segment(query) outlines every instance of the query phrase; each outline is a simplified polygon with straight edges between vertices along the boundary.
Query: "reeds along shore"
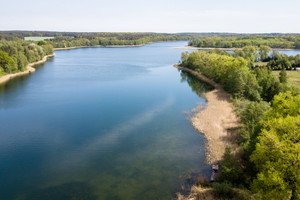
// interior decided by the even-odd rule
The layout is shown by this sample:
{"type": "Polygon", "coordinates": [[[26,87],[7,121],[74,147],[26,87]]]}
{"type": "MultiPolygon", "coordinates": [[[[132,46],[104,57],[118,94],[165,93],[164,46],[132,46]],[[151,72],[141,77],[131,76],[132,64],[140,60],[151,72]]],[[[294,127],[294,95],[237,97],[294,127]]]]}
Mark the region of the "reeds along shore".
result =
{"type": "Polygon", "coordinates": [[[49,57],[51,57],[55,56],[54,52],[53,54],[49,55],[43,57],[43,59],[36,62],[35,62],[28,64],[26,68],[28,68],[24,71],[11,74],[3,75],[5,76],[0,77],[0,84],[2,84],[16,77],[24,75],[31,73],[35,71],[35,68],[32,67],[35,65],[41,64],[45,62],[46,62],[49,57]]]}

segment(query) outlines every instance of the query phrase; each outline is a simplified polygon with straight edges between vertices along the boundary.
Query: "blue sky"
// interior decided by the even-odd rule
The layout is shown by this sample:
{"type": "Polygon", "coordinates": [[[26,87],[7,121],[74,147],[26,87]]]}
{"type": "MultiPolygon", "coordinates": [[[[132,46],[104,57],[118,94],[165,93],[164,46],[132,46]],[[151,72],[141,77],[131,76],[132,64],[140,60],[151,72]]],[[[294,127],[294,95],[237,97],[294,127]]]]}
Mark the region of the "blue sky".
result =
{"type": "Polygon", "coordinates": [[[243,0],[177,0],[153,0],[149,1],[137,0],[79,0],[54,0],[50,1],[36,0],[5,0],[1,2],[0,23],[0,30],[39,30],[62,31],[103,32],[169,32],[173,33],[180,32],[231,32],[246,33],[271,32],[300,33],[300,12],[298,11],[300,7],[300,0],[243,0]]]}

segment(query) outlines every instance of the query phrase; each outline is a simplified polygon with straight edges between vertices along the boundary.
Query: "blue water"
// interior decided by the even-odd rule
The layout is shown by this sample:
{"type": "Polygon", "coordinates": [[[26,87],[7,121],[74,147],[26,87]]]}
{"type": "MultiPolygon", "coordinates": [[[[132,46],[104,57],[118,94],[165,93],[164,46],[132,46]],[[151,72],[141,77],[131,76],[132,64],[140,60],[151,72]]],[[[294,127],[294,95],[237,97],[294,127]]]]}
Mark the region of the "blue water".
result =
{"type": "Polygon", "coordinates": [[[35,73],[15,79],[0,87],[0,200],[62,199],[170,199],[179,191],[187,175],[193,172],[207,174],[209,168],[205,163],[204,138],[193,129],[184,113],[190,111],[200,103],[205,103],[204,99],[200,97],[201,93],[211,88],[186,74],[181,74],[172,64],[179,62],[182,50],[173,48],[187,45],[187,42],[153,43],[142,47],[114,48],[88,48],[60,51],[56,51],[56,56],[37,68],[35,73]]]}

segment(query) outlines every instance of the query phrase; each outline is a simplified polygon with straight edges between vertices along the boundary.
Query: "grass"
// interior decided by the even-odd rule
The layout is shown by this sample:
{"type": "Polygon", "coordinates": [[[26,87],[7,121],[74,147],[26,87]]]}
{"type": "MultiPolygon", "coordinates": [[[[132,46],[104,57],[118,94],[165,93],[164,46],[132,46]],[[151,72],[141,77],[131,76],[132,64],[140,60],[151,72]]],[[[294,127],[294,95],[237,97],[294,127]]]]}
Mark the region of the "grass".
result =
{"type": "Polygon", "coordinates": [[[254,65],[257,66],[265,66],[269,63],[268,62],[264,62],[258,61],[260,62],[255,62],[254,65]]]}
{"type": "MultiPolygon", "coordinates": [[[[287,73],[287,81],[289,86],[293,86],[299,89],[300,91],[300,71],[286,71],[287,73]]],[[[274,71],[272,72],[275,76],[279,77],[279,75],[280,71],[274,71]]]]}
{"type": "Polygon", "coordinates": [[[52,39],[55,37],[24,37],[25,40],[30,41],[39,41],[48,39],[52,39]]]}

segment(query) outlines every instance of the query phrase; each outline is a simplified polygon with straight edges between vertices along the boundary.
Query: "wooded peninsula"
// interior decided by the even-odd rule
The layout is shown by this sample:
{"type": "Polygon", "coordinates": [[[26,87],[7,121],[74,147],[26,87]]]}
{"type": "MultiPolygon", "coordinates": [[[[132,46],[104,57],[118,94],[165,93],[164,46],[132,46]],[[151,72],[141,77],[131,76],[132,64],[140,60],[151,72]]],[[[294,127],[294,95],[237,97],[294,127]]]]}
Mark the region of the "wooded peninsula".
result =
{"type": "MultiPolygon", "coordinates": [[[[268,57],[270,47],[261,46],[259,50],[256,46],[247,46],[240,50],[236,50],[233,54],[217,49],[209,51],[195,51],[191,53],[182,53],[182,62],[180,66],[201,74],[222,85],[225,91],[231,93],[231,101],[240,120],[240,124],[236,132],[230,136],[233,149],[228,145],[222,158],[213,164],[221,164],[219,182],[212,183],[203,178],[199,180],[198,185],[192,189],[192,194],[187,198],[204,199],[299,199],[300,187],[300,163],[299,159],[300,147],[300,93],[298,88],[287,84],[287,77],[286,70],[291,70],[299,65],[290,63],[291,58],[277,53],[268,57]],[[267,64],[263,65],[255,64],[255,60],[268,60],[267,64]],[[271,71],[275,69],[281,69],[278,79],[271,71]]],[[[191,88],[195,86],[190,84],[191,88]]]]}

